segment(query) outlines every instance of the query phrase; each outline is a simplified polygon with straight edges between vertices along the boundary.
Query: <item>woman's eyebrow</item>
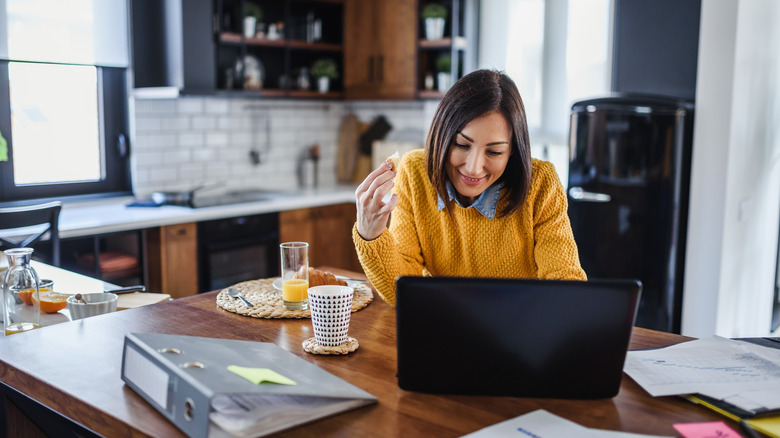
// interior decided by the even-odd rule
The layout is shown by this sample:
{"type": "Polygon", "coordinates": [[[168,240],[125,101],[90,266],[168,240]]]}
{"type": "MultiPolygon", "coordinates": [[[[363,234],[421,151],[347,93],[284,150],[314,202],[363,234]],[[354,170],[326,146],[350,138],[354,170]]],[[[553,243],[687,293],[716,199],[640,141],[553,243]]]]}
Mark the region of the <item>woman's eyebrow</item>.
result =
{"type": "Polygon", "coordinates": [[[463,137],[470,142],[473,142],[473,139],[472,139],[461,132],[458,132],[457,134],[463,137]]]}
{"type": "MultiPolygon", "coordinates": [[[[497,142],[492,142],[485,145],[487,146],[491,146],[503,144],[509,144],[509,142],[507,141],[495,141],[497,142]]],[[[459,135],[463,137],[470,142],[474,142],[475,141],[461,132],[458,132],[457,135],[459,135]]]]}

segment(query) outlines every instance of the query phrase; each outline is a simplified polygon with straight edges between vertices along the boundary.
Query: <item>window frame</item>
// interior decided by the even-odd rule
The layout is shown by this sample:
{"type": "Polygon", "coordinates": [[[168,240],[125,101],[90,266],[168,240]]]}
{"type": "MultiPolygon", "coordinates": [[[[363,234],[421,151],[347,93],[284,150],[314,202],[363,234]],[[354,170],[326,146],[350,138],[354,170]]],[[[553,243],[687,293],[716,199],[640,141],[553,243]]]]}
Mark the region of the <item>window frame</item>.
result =
{"type": "Polygon", "coordinates": [[[0,205],[11,205],[27,203],[32,200],[43,202],[52,199],[82,199],[102,197],[132,195],[129,134],[129,101],[127,91],[127,68],[95,66],[97,75],[98,115],[101,155],[105,165],[105,178],[99,181],[85,182],[40,184],[23,186],[17,186],[14,182],[13,155],[13,133],[11,129],[10,87],[8,63],[18,61],[0,60],[0,103],[0,129],[8,144],[8,161],[0,162],[0,205]],[[120,135],[123,135],[125,144],[124,153],[120,152],[118,145],[120,135]]]}

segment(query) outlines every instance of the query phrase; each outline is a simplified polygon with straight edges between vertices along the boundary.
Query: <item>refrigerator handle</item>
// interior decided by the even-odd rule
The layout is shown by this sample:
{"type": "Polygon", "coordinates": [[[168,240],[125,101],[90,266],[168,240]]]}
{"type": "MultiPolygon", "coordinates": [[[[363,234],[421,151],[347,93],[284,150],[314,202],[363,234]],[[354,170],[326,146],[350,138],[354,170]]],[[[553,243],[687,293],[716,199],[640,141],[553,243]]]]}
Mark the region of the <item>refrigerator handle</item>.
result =
{"type": "Polygon", "coordinates": [[[611,197],[609,194],[589,192],[584,190],[580,187],[575,186],[568,189],[568,193],[571,198],[575,200],[587,202],[594,202],[605,203],[611,201],[611,197]]]}

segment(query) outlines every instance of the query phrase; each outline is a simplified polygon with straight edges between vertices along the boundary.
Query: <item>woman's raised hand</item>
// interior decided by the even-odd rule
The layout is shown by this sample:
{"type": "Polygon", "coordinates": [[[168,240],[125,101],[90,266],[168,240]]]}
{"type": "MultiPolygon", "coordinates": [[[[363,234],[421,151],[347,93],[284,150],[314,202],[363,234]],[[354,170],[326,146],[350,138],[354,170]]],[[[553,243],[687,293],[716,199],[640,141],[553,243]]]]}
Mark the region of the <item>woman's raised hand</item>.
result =
{"type": "Polygon", "coordinates": [[[393,165],[392,161],[387,161],[369,174],[356,190],[357,220],[357,231],[364,240],[373,240],[380,236],[386,227],[391,212],[398,203],[397,197],[394,193],[386,204],[382,201],[391,190],[394,184],[393,179],[397,173],[392,170],[393,165]]]}

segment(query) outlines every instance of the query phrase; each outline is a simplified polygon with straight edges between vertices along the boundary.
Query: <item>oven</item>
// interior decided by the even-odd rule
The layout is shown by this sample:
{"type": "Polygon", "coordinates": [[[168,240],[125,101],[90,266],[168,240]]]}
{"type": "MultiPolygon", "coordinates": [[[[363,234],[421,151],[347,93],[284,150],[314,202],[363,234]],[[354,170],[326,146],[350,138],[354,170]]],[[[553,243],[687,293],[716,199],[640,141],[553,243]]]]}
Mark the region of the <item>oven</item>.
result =
{"type": "Polygon", "coordinates": [[[198,222],[198,241],[199,293],[222,289],[242,281],[278,276],[280,260],[279,251],[279,213],[269,213],[198,222]]]}

